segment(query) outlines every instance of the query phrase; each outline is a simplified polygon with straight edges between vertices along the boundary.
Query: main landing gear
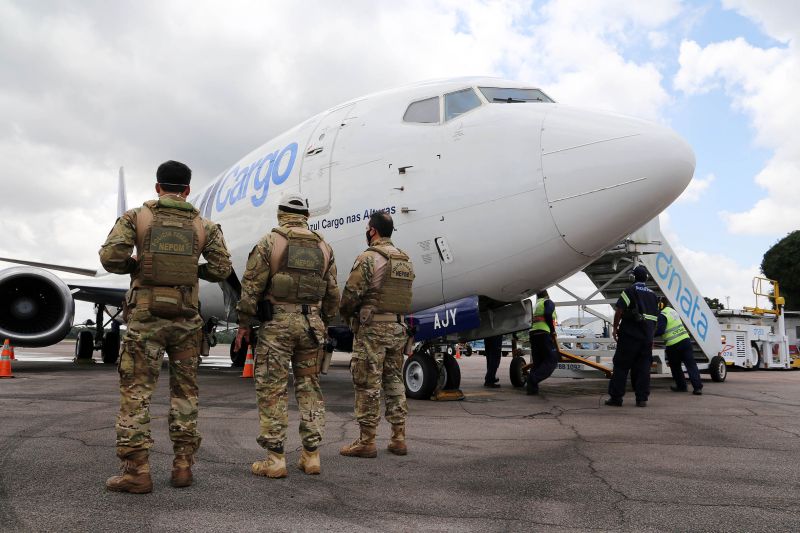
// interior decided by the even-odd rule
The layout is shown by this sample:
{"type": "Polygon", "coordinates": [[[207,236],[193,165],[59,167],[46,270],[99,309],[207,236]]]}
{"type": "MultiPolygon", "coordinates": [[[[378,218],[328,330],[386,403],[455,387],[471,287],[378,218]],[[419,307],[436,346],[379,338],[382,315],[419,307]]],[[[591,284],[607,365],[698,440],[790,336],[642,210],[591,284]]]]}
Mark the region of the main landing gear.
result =
{"type": "Polygon", "coordinates": [[[114,314],[110,313],[105,306],[95,305],[96,319],[94,323],[87,321],[87,325],[95,325],[95,333],[85,330],[79,333],[75,346],[75,363],[87,363],[92,362],[93,351],[97,350],[101,352],[101,358],[104,364],[116,364],[120,351],[120,323],[116,320],[123,311],[119,307],[114,314]],[[110,331],[105,331],[106,326],[110,326],[110,331]],[[104,322],[105,315],[109,316],[108,320],[104,322]]]}

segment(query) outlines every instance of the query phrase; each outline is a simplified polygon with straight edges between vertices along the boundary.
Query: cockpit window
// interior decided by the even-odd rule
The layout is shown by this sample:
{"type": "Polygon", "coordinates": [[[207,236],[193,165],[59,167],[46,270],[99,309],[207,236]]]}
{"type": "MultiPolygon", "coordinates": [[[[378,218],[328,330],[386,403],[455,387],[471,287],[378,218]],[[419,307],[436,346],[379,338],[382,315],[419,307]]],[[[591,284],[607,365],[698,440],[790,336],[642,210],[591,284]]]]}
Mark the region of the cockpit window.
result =
{"type": "Polygon", "coordinates": [[[450,120],[470,110],[480,106],[481,102],[476,93],[470,88],[450,93],[445,95],[445,121],[450,120]]]}
{"type": "Polygon", "coordinates": [[[439,97],[433,97],[427,99],[414,102],[409,105],[403,117],[403,121],[407,122],[422,123],[438,123],[440,114],[439,97]]]}
{"type": "Polygon", "coordinates": [[[551,103],[554,101],[538,89],[510,88],[480,87],[478,88],[490,103],[514,103],[537,102],[544,102],[551,103]]]}

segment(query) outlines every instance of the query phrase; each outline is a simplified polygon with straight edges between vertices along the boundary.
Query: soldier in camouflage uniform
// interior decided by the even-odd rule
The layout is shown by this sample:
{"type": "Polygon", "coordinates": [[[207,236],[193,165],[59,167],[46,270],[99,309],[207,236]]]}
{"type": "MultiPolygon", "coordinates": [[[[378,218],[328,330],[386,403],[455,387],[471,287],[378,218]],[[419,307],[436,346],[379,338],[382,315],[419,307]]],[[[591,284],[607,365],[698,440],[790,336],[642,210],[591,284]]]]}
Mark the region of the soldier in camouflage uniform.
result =
{"type": "Polygon", "coordinates": [[[251,251],[242,282],[242,295],[237,307],[239,324],[235,348],[239,349],[243,341],[250,342],[250,326],[261,322],[255,352],[255,381],[261,433],[256,441],[268,452],[265,460],[253,463],[251,470],[254,474],[274,478],[287,476],[284,448],[288,423],[288,371],[290,360],[294,376],[294,387],[300,415],[300,436],[304,446],[297,466],[307,474],[320,474],[319,447],[324,426],[324,401],[319,382],[319,366],[329,321],[336,316],[339,298],[333,250],[320,235],[308,228],[308,210],[302,198],[291,194],[280,201],[278,209],[278,227],[263,237],[251,251]]]}
{"type": "Polygon", "coordinates": [[[110,491],[148,493],[152,490],[148,456],[152,444],[149,409],[150,401],[162,364],[164,350],[169,355],[170,387],[169,429],[175,455],[171,480],[173,487],[191,486],[193,457],[202,440],[197,429],[198,401],[197,373],[203,322],[199,314],[198,278],[216,282],[226,279],[231,271],[231,260],[220,227],[200,217],[198,211],[184,199],[190,190],[191,169],[181,163],[169,161],[158,167],[156,188],[159,198],[126,212],[116,222],[99,254],[103,266],[108,272],[132,275],[131,287],[126,298],[127,331],[124,336],[119,365],[121,403],[116,423],[117,455],[122,461],[122,474],[109,478],[105,485],[110,491]],[[197,265],[201,254],[208,263],[197,265]]]}
{"type": "Polygon", "coordinates": [[[340,309],[341,317],[350,321],[356,331],[352,358],[350,366],[355,390],[355,414],[360,427],[360,436],[351,444],[340,449],[340,455],[368,458],[377,457],[375,438],[380,416],[380,397],[382,388],[386,406],[385,415],[393,430],[388,449],[393,454],[406,455],[405,423],[408,412],[402,375],[404,347],[409,337],[403,316],[410,312],[414,274],[412,264],[407,254],[395,247],[390,239],[394,228],[391,216],[384,212],[376,212],[370,217],[366,235],[369,248],[356,259],[344,289],[340,309]]]}

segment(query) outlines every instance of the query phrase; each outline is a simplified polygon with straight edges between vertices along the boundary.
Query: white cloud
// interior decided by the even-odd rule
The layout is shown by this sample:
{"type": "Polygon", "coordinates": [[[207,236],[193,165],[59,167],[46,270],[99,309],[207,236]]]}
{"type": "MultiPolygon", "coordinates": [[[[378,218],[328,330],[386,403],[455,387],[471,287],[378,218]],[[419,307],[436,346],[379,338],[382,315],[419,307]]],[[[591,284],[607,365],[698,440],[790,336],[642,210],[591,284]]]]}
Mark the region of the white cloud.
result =
{"type": "Polygon", "coordinates": [[[662,86],[662,77],[656,65],[648,62],[639,64],[625,59],[624,50],[633,42],[645,42],[650,32],[656,30],[677,16],[681,7],[678,2],[669,1],[638,3],[616,1],[598,2],[565,1],[548,3],[541,11],[548,18],[532,31],[537,55],[526,64],[520,65],[520,77],[535,79],[545,77],[543,82],[558,101],[626,113],[650,119],[659,119],[662,107],[669,103],[670,97],[662,86]]]}
{"type": "Polygon", "coordinates": [[[704,193],[708,190],[715,179],[715,174],[709,174],[703,179],[695,177],[677,200],[676,203],[692,203],[697,202],[704,193]]]}
{"type": "Polygon", "coordinates": [[[724,8],[737,10],[740,14],[753,20],[762,26],[766,33],[778,40],[785,42],[796,39],[800,30],[800,10],[795,0],[722,0],[724,8]]]}
{"type": "Polygon", "coordinates": [[[649,41],[652,48],[656,49],[660,49],[666,47],[669,43],[669,35],[664,32],[654,31],[650,31],[647,35],[649,41]]]}
{"type": "Polygon", "coordinates": [[[755,182],[765,190],[767,196],[757,200],[751,208],[742,212],[723,212],[722,215],[732,233],[776,236],[797,229],[800,225],[800,189],[797,185],[797,178],[800,174],[800,101],[800,49],[797,44],[800,33],[800,16],[795,2],[762,2],[739,0],[726,2],[726,6],[736,8],[740,13],[757,20],[772,37],[787,43],[785,47],[759,48],[740,38],[701,47],[693,41],[682,42],[680,54],[680,69],[675,79],[675,87],[689,94],[696,94],[718,89],[724,90],[731,99],[733,107],[748,116],[755,131],[755,143],[773,152],[766,165],[755,177],[755,182]]]}

